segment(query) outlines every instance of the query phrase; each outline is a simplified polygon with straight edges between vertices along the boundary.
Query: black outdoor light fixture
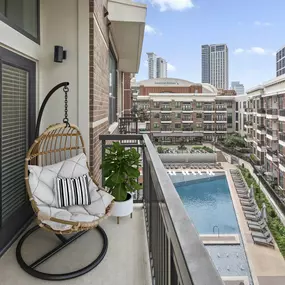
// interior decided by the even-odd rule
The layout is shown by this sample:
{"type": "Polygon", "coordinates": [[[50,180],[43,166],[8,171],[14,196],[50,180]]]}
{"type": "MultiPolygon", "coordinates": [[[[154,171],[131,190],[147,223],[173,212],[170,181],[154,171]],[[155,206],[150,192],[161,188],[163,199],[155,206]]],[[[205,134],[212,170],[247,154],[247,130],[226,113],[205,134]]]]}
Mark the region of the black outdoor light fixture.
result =
{"type": "Polygon", "coordinates": [[[62,60],[66,60],[67,55],[67,51],[62,49],[64,48],[61,46],[55,46],[54,49],[54,62],[61,63],[64,61],[62,60]]]}

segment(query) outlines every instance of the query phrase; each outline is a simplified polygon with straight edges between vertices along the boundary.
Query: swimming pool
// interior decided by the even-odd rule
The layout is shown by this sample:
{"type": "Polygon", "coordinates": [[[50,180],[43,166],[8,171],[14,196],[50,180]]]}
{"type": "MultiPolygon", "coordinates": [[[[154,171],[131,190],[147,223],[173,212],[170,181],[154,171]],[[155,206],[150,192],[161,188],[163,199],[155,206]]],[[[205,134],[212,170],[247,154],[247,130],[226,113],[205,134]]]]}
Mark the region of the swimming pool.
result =
{"type": "Polygon", "coordinates": [[[219,229],[220,234],[235,234],[239,233],[239,229],[228,185],[227,180],[225,175],[220,175],[213,177],[207,177],[205,176],[198,179],[187,181],[179,181],[179,173],[173,180],[176,189],[184,205],[196,228],[200,234],[213,234],[213,230],[216,225],[219,229]]]}
{"type": "MultiPolygon", "coordinates": [[[[199,234],[212,235],[215,226],[218,226],[220,234],[236,234],[240,235],[240,232],[226,176],[223,172],[217,173],[214,175],[209,175],[205,173],[201,175],[195,174],[187,175],[177,172],[176,175],[170,176],[190,218],[193,222],[199,234]]],[[[253,285],[253,282],[244,247],[241,236],[239,245],[205,245],[218,271],[221,276],[247,276],[250,285],[253,285]]],[[[216,229],[215,234],[218,234],[216,229]]]]}

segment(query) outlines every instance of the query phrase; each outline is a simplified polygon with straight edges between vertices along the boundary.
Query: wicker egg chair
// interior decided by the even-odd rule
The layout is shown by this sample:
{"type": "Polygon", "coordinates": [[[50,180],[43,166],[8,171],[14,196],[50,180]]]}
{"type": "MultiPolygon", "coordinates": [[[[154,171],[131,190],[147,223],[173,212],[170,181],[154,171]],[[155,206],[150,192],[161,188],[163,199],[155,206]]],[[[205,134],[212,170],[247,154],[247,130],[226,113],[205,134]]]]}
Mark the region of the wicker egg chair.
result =
{"type": "MultiPolygon", "coordinates": [[[[62,219],[42,211],[39,205],[39,201],[32,190],[29,179],[29,165],[34,166],[34,165],[43,167],[50,166],[61,162],[63,163],[67,160],[80,154],[86,154],[83,139],[78,127],[69,123],[65,117],[64,123],[51,126],[35,140],[27,153],[25,161],[25,180],[28,196],[33,210],[36,216],[37,225],[33,227],[23,235],[18,244],[16,251],[16,255],[18,263],[26,272],[35,277],[47,280],[66,280],[80,276],[88,272],[97,266],[102,260],[106,253],[108,245],[108,241],[106,233],[99,225],[100,222],[109,216],[113,203],[112,201],[106,208],[104,214],[98,217],[93,217],[91,214],[89,221],[77,221],[74,219],[62,219]],[[95,260],[83,268],[69,273],[54,274],[42,272],[35,269],[37,267],[84,234],[91,229],[96,229],[102,237],[103,243],[102,250],[95,260]],[[26,239],[39,229],[44,229],[49,232],[54,233],[61,242],[61,244],[36,261],[29,265],[24,260],[22,256],[22,248],[26,239]],[[66,234],[74,234],[70,237],[65,237],[66,234]],[[59,229],[52,226],[53,225],[59,225],[59,229]]],[[[98,193],[102,191],[107,191],[98,184],[94,179],[86,163],[87,170],[90,178],[97,187],[98,193]]],[[[66,82],[65,84],[66,108],[67,106],[67,95],[66,82]]],[[[64,83],[58,85],[55,89],[56,90],[64,84],[64,83]]]]}

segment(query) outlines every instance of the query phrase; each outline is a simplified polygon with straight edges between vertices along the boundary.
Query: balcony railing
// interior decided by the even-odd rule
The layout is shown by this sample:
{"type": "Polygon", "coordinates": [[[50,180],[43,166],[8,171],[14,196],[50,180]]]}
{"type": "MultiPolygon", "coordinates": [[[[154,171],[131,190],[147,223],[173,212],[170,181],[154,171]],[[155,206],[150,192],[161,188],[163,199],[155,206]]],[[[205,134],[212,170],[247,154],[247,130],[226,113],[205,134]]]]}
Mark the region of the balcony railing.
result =
{"type": "Polygon", "coordinates": [[[183,126],[182,131],[193,131],[193,128],[191,127],[184,127],[183,126]]]}
{"type": "Polygon", "coordinates": [[[145,221],[150,259],[153,284],[186,285],[223,285],[221,278],[214,267],[210,257],[194,227],[171,180],[166,171],[155,148],[147,135],[101,135],[100,139],[102,142],[102,157],[104,158],[106,148],[110,147],[109,141],[119,141],[127,148],[134,147],[141,153],[143,168],[143,182],[142,199],[144,204],[145,216],[145,221]]]}
{"type": "Polygon", "coordinates": [[[122,134],[137,134],[138,132],[138,117],[131,115],[126,115],[123,117],[119,118],[119,133],[122,134]]]}
{"type": "Polygon", "coordinates": [[[278,136],[278,132],[276,130],[268,129],[266,131],[267,134],[273,137],[277,137],[278,136]]]}
{"type": "Polygon", "coordinates": [[[245,108],[245,111],[251,113],[249,112],[253,112],[253,108],[245,108]]]}
{"type": "Polygon", "coordinates": [[[172,109],[170,106],[168,107],[161,107],[161,111],[171,111],[172,109]]]}
{"type": "Polygon", "coordinates": [[[278,115],[278,109],[267,109],[266,112],[266,114],[271,115],[278,115]]]}
{"type": "Polygon", "coordinates": [[[266,125],[259,124],[257,127],[257,129],[261,131],[266,129],[265,126],[266,125]]]}
{"type": "Polygon", "coordinates": [[[193,111],[193,107],[188,105],[183,105],[182,108],[183,111],[193,111]]]}
{"type": "Polygon", "coordinates": [[[281,109],[279,112],[280,117],[281,116],[285,116],[285,109],[281,109]]]}
{"type": "Polygon", "coordinates": [[[250,121],[246,121],[245,124],[245,125],[250,126],[254,125],[252,124],[254,123],[250,121]]]}
{"type": "Polygon", "coordinates": [[[170,117],[161,117],[161,121],[172,121],[172,118],[170,117]]]}
{"type": "Polygon", "coordinates": [[[213,111],[214,109],[214,108],[211,104],[210,106],[204,105],[203,108],[204,111],[213,111]]]}
{"type": "Polygon", "coordinates": [[[193,121],[193,117],[182,117],[182,121],[193,121]]]}
{"type": "Polygon", "coordinates": [[[279,133],[279,140],[284,141],[285,143],[285,134],[283,133],[279,133]]]}
{"type": "Polygon", "coordinates": [[[222,107],[218,105],[216,105],[216,112],[223,111],[227,111],[227,108],[223,106],[222,107]]]}
{"type": "Polygon", "coordinates": [[[265,114],[266,113],[264,108],[259,108],[258,110],[257,108],[257,113],[261,114],[265,114]]]}
{"type": "Polygon", "coordinates": [[[279,156],[280,163],[284,168],[285,166],[285,157],[280,155],[279,156]]]}
{"type": "Polygon", "coordinates": [[[269,156],[270,155],[272,157],[276,158],[278,154],[277,150],[273,150],[275,151],[271,150],[273,149],[267,148],[267,152],[269,156]]]}
{"type": "Polygon", "coordinates": [[[260,148],[265,146],[265,142],[263,141],[257,140],[257,143],[260,148]]]}

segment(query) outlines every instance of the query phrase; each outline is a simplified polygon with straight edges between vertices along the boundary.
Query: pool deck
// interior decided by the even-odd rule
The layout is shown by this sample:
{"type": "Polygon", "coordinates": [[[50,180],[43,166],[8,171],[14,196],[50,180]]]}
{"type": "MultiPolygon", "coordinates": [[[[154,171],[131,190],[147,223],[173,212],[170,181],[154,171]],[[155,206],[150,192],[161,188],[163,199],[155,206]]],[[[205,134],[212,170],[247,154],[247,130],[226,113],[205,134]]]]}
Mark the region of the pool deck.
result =
{"type": "Polygon", "coordinates": [[[248,260],[252,275],[253,280],[255,285],[285,285],[285,262],[276,244],[274,249],[254,244],[251,236],[251,232],[248,227],[235,187],[230,173],[230,169],[237,169],[234,165],[225,162],[221,164],[224,168],[227,178],[233,202],[243,241],[248,260]]]}

